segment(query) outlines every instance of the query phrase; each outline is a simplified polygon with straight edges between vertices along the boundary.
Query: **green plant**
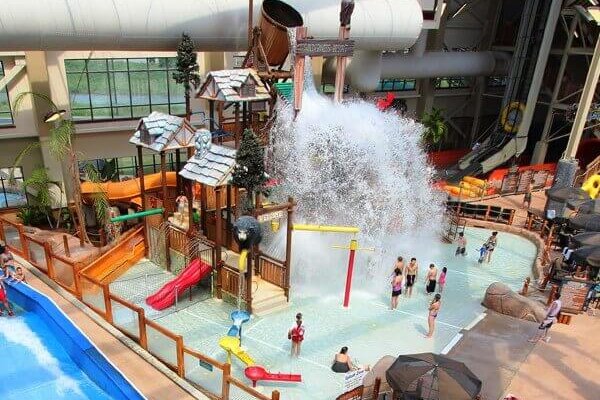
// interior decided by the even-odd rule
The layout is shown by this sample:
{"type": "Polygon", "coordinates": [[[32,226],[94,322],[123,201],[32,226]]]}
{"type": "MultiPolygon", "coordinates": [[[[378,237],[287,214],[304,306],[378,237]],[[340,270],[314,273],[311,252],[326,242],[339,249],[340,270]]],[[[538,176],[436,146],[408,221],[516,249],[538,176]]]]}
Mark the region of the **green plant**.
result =
{"type": "Polygon", "coordinates": [[[36,205],[29,205],[19,209],[17,216],[25,226],[39,226],[44,224],[47,219],[47,215],[44,209],[36,205]]]}
{"type": "Polygon", "coordinates": [[[97,185],[97,189],[92,196],[97,221],[101,227],[105,227],[109,222],[109,216],[110,204],[106,192],[102,189],[100,185],[103,181],[102,173],[95,168],[92,164],[86,163],[84,166],[84,170],[89,180],[97,185]]]}
{"type": "MultiPolygon", "coordinates": [[[[75,124],[70,120],[61,118],[55,122],[51,129],[48,144],[48,148],[53,157],[58,160],[66,162],[68,171],[68,175],[71,179],[67,192],[68,198],[75,204],[74,211],[78,220],[80,225],[78,229],[84,241],[90,242],[85,227],[85,217],[83,212],[77,155],[73,143],[75,139],[75,124]]],[[[41,100],[49,107],[51,111],[58,112],[59,110],[55,103],[46,95],[34,92],[23,92],[16,96],[13,106],[13,110],[17,113],[21,108],[25,99],[30,96],[35,100],[41,100]]]]}
{"type": "Polygon", "coordinates": [[[191,90],[200,85],[200,77],[198,74],[198,68],[196,52],[194,50],[194,44],[191,38],[187,34],[183,33],[177,51],[177,58],[176,62],[177,72],[174,72],[172,76],[176,83],[184,85],[186,109],[186,119],[190,119],[191,114],[190,97],[191,90]]]}
{"type": "Polygon", "coordinates": [[[240,188],[246,189],[248,204],[250,209],[254,193],[260,192],[268,196],[268,191],[263,187],[268,179],[264,166],[264,151],[255,134],[251,129],[246,129],[243,134],[239,149],[236,156],[236,164],[232,173],[232,184],[240,188]]]}
{"type": "Polygon", "coordinates": [[[443,112],[441,109],[434,108],[428,113],[424,113],[421,122],[425,129],[423,133],[423,139],[427,142],[435,144],[439,143],[448,133],[448,128],[445,122],[445,118],[443,116],[443,112]]]}
{"type": "Polygon", "coordinates": [[[28,193],[34,197],[36,205],[44,214],[50,228],[54,228],[52,221],[52,207],[53,203],[52,198],[51,187],[56,186],[62,193],[62,189],[59,183],[51,180],[48,174],[48,170],[43,167],[38,167],[32,171],[29,177],[23,181],[23,188],[26,193],[28,193]]]}

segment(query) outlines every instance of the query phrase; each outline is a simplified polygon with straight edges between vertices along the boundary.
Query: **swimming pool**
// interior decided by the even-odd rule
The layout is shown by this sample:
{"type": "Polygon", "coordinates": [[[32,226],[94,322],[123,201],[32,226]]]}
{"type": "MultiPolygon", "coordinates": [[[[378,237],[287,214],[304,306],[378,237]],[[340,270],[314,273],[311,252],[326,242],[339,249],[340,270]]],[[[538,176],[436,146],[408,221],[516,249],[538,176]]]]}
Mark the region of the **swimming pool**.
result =
{"type": "MultiPolygon", "coordinates": [[[[243,344],[255,362],[273,372],[289,372],[302,374],[303,382],[299,384],[259,383],[258,390],[267,394],[277,388],[285,400],[332,399],[343,392],[343,374],[334,374],[330,368],[333,356],[343,346],[348,346],[353,361],[372,365],[383,356],[427,352],[440,353],[457,339],[457,334],[475,320],[482,317],[484,309],[480,304],[486,289],[493,282],[501,280],[515,290],[520,288],[525,277],[530,275],[537,251],[533,243],[517,235],[501,232],[491,263],[479,264],[477,250],[490,234],[489,230],[467,227],[468,254],[464,257],[454,257],[455,244],[436,244],[416,256],[421,261],[419,278],[412,299],[402,298],[396,311],[389,311],[389,291],[361,291],[361,281],[354,282],[350,308],[344,309],[341,305],[341,292],[292,299],[289,309],[263,317],[253,317],[250,322],[244,325],[243,344]],[[442,306],[437,322],[436,332],[432,339],[423,338],[427,330],[427,306],[431,298],[424,294],[424,275],[428,262],[435,262],[439,267],[448,266],[447,282],[442,297],[442,306]],[[300,359],[291,359],[289,355],[290,344],[286,336],[298,311],[303,313],[307,332],[300,359]]],[[[194,304],[178,312],[162,313],[146,308],[147,316],[176,333],[183,335],[186,345],[221,361],[226,361],[226,354],[218,345],[219,339],[226,334],[231,322],[229,314],[234,308],[225,302],[209,299],[194,304]]],[[[215,393],[219,393],[218,374],[199,367],[194,371],[196,381],[215,393]]],[[[115,285],[110,288],[122,297],[136,301],[144,308],[143,296],[130,285],[115,285]]],[[[233,359],[233,373],[243,379],[244,366],[237,359],[233,359]]],[[[231,397],[237,400],[253,398],[232,387],[231,397]]],[[[325,279],[331,271],[324,271],[321,279],[325,279]]],[[[409,250],[400,254],[411,257],[409,250]]]]}
{"type": "Polygon", "coordinates": [[[3,361],[0,370],[0,397],[4,400],[50,400],[63,399],[68,400],[145,399],[131,384],[73,324],[51,300],[25,284],[8,284],[9,297],[16,310],[16,317],[0,317],[0,357],[3,361]]]}
{"type": "Polygon", "coordinates": [[[25,196],[21,193],[7,192],[0,192],[0,207],[13,207],[22,206],[27,204],[27,200],[25,196]]]}

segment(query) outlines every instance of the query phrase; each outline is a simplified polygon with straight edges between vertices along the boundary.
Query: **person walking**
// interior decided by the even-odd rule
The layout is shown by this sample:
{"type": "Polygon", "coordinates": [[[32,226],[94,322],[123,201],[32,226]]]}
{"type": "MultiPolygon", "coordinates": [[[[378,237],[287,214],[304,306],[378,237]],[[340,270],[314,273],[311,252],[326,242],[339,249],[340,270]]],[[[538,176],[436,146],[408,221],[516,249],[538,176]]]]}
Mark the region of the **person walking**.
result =
{"type": "Polygon", "coordinates": [[[428,319],[428,328],[429,328],[426,338],[432,338],[435,328],[435,322],[439,312],[441,305],[441,296],[438,292],[435,296],[429,306],[428,319]]]}
{"type": "Polygon", "coordinates": [[[418,266],[416,258],[412,257],[407,267],[406,276],[406,296],[410,298],[412,296],[412,292],[414,284],[417,278],[418,272],[418,266]]]}
{"type": "Polygon", "coordinates": [[[464,232],[459,232],[459,236],[457,239],[457,248],[455,252],[455,256],[461,255],[464,256],[466,255],[466,250],[467,242],[465,237],[464,236],[464,232]]]}
{"type": "Polygon", "coordinates": [[[428,271],[425,278],[426,288],[426,293],[429,295],[435,292],[438,271],[434,264],[432,263],[431,263],[428,271]]]}
{"type": "Polygon", "coordinates": [[[487,240],[485,245],[487,249],[486,258],[487,256],[487,263],[491,263],[491,257],[494,250],[497,246],[498,241],[497,237],[498,233],[497,231],[493,231],[491,236],[487,240]]]}
{"type": "Polygon", "coordinates": [[[446,282],[447,267],[443,267],[439,277],[438,284],[438,293],[442,293],[446,282]]]}
{"type": "Polygon", "coordinates": [[[555,300],[551,304],[548,310],[544,319],[539,326],[536,334],[531,338],[528,341],[532,343],[537,343],[540,339],[544,339],[547,343],[551,337],[547,337],[548,332],[554,322],[556,322],[562,307],[562,303],[560,299],[560,293],[555,294],[555,300]]]}
{"type": "Polygon", "coordinates": [[[532,194],[532,184],[530,181],[527,186],[522,205],[525,209],[525,204],[527,204],[527,208],[528,210],[531,206],[532,194]]]}
{"type": "Polygon", "coordinates": [[[395,310],[397,307],[400,294],[401,295],[402,291],[403,279],[402,270],[397,267],[394,271],[394,275],[391,281],[392,290],[391,301],[391,310],[395,310]]]}
{"type": "Polygon", "coordinates": [[[394,276],[395,272],[396,269],[400,269],[403,275],[405,272],[405,267],[403,259],[403,257],[399,256],[396,261],[394,265],[394,271],[392,272],[392,276],[394,276]]]}
{"type": "Polygon", "coordinates": [[[300,354],[302,341],[304,340],[305,333],[305,329],[302,318],[302,313],[296,313],[296,321],[294,325],[288,332],[288,340],[291,340],[291,357],[298,357],[300,354]]]}

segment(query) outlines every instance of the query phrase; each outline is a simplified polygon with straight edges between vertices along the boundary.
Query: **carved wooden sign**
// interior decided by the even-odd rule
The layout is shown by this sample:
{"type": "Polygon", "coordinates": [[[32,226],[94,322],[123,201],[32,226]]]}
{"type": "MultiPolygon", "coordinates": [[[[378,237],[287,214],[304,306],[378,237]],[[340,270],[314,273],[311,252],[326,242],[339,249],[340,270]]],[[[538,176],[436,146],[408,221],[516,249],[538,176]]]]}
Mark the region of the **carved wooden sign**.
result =
{"type": "Polygon", "coordinates": [[[354,40],[340,40],[318,39],[297,39],[296,55],[301,56],[312,56],[310,57],[319,56],[352,56],[354,51],[354,40]]]}

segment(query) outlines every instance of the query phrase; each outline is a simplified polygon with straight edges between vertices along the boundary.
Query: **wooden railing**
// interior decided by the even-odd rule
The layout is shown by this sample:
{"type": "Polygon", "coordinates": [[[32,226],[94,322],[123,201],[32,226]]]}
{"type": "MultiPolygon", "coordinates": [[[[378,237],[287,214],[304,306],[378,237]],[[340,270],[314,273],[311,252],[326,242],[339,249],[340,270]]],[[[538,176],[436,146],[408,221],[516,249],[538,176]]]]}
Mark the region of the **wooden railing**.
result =
{"type": "MultiPolygon", "coordinates": [[[[222,285],[221,290],[234,297],[238,297],[239,287],[239,271],[225,264],[222,269],[222,279],[221,283],[222,285]]],[[[242,299],[247,301],[246,294],[245,285],[242,285],[242,299]]]]}
{"type": "Polygon", "coordinates": [[[188,238],[186,232],[183,231],[171,225],[170,224],[168,232],[169,238],[168,237],[170,248],[182,254],[187,255],[188,251],[188,238]]]}
{"type": "Polygon", "coordinates": [[[516,210],[494,206],[468,203],[462,202],[447,202],[446,206],[448,211],[452,211],[459,217],[475,219],[486,221],[512,225],[516,210]]]}
{"type": "Polygon", "coordinates": [[[262,279],[284,289],[285,289],[287,269],[285,265],[285,262],[272,258],[261,252],[259,256],[259,268],[261,279],[262,279]]]}
{"type": "MultiPolygon", "coordinates": [[[[54,253],[49,243],[30,238],[25,233],[22,225],[0,217],[0,238],[4,240],[10,250],[25,259],[59,285],[72,293],[92,310],[133,340],[183,378],[187,379],[213,398],[221,400],[230,400],[230,389],[232,385],[259,400],[278,400],[280,396],[278,391],[273,391],[271,397],[262,394],[231,375],[231,364],[222,363],[184,345],[184,338],[145,316],[144,309],[110,292],[110,286],[85,272],[93,270],[94,265],[112,260],[112,255],[124,246],[141,231],[141,227],[125,237],[123,241],[86,267],[80,263],[74,263],[63,256],[54,253]],[[200,378],[193,376],[193,371],[197,365],[186,365],[186,355],[215,373],[208,377],[200,378]],[[221,377],[221,385],[217,388],[208,388],[217,377],[221,377]],[[134,317],[130,319],[123,317],[123,309],[129,310],[129,315],[134,317]],[[11,241],[6,241],[6,227],[11,235],[11,241]],[[34,250],[34,258],[30,251],[30,244],[34,250]],[[72,283],[65,277],[72,277],[72,283]]],[[[237,296],[237,272],[225,266],[223,270],[229,272],[230,290],[237,296]]],[[[213,249],[204,250],[212,257],[213,249]]]]}

